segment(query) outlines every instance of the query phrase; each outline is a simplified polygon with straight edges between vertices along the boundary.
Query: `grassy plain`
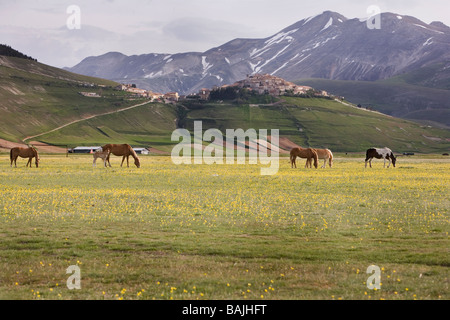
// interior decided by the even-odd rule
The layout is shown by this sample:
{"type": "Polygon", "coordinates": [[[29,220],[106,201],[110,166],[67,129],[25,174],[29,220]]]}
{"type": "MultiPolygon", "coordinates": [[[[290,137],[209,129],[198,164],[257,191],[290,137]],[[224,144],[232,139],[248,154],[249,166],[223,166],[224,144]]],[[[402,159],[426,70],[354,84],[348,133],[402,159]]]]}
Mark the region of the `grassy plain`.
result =
{"type": "Polygon", "coordinates": [[[363,158],[337,158],[333,169],[291,169],[287,157],[281,160],[279,174],[272,176],[260,176],[260,165],[174,165],[169,157],[141,156],[142,167],[119,168],[120,158],[112,158],[113,168],[94,167],[89,155],[41,155],[41,168],[26,168],[24,159],[17,168],[10,168],[8,156],[0,154],[0,299],[206,299],[210,300],[321,299],[449,299],[449,226],[450,160],[443,158],[399,158],[397,168],[383,169],[382,161],[374,161],[374,168],[365,170],[363,158]],[[381,268],[381,290],[368,290],[366,282],[370,275],[365,272],[371,264],[381,268]],[[80,266],[81,273],[81,290],[68,290],[66,283],[70,275],[65,270],[72,265],[80,266]]]}

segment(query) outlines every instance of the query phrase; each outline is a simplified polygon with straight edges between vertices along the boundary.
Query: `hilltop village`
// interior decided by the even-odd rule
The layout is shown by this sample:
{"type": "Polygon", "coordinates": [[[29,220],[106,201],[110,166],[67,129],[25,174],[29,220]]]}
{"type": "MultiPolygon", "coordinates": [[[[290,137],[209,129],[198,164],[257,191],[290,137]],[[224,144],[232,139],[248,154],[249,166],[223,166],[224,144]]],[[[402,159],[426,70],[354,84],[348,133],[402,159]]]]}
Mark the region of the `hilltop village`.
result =
{"type": "Polygon", "coordinates": [[[320,91],[308,86],[297,85],[278,77],[267,74],[257,74],[253,75],[248,75],[246,79],[242,80],[230,85],[226,85],[219,87],[215,87],[211,89],[205,88],[200,89],[199,92],[185,96],[180,95],[176,92],[171,92],[163,94],[159,93],[155,93],[151,91],[137,88],[134,84],[122,84],[115,88],[116,90],[125,91],[131,93],[136,97],[145,98],[155,101],[160,101],[166,103],[174,103],[180,100],[189,99],[197,99],[205,101],[209,101],[212,92],[218,90],[226,90],[231,88],[241,89],[245,89],[251,92],[261,95],[267,94],[273,96],[289,95],[298,96],[314,96],[329,97],[329,94],[325,91],[320,91]]]}

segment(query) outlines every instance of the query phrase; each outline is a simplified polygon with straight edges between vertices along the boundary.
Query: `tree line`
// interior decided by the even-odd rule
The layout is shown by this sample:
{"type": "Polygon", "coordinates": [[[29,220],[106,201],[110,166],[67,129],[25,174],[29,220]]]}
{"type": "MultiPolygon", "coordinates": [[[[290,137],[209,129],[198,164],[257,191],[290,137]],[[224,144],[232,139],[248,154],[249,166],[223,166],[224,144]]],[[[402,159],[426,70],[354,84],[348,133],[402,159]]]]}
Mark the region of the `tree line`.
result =
{"type": "Polygon", "coordinates": [[[7,45],[1,44],[0,45],[0,55],[19,58],[26,59],[34,61],[37,61],[37,59],[35,59],[20,52],[14,49],[7,45]]]}

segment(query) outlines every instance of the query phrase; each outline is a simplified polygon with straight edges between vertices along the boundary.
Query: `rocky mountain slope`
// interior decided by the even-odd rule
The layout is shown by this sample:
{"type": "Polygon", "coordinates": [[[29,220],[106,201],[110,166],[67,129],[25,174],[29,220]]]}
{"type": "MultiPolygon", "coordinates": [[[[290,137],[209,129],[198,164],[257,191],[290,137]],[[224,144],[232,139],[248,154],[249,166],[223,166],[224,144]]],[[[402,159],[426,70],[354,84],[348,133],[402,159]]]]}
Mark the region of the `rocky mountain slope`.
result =
{"type": "Polygon", "coordinates": [[[249,74],[264,73],[275,75],[291,81],[304,78],[317,78],[337,80],[359,80],[372,81],[389,78],[439,63],[440,67],[435,73],[427,75],[426,83],[438,82],[448,84],[447,78],[442,79],[442,75],[448,75],[450,66],[450,28],[439,22],[427,24],[413,17],[387,13],[381,14],[381,29],[369,29],[367,23],[358,19],[349,19],[335,12],[327,11],[317,16],[304,19],[265,39],[235,39],[221,46],[202,53],[194,52],[174,54],[151,54],[128,56],[115,52],[108,53],[101,56],[87,58],[69,70],[76,73],[109,79],[119,82],[135,83],[140,87],[158,92],[178,91],[181,95],[196,92],[203,87],[210,88],[217,85],[229,84],[244,78],[249,74]]]}

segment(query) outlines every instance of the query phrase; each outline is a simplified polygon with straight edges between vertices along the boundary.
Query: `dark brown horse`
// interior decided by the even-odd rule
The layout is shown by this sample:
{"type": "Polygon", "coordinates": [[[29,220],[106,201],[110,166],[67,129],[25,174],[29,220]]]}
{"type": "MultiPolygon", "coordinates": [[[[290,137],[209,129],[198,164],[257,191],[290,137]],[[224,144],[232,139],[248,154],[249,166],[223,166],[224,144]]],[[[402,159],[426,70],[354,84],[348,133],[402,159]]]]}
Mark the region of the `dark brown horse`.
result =
{"type": "Polygon", "coordinates": [[[307,168],[308,162],[311,162],[311,159],[314,159],[314,165],[317,170],[318,166],[318,157],[317,153],[314,149],[310,148],[307,148],[307,149],[299,147],[300,148],[293,148],[290,153],[290,157],[291,165],[292,168],[297,168],[296,163],[296,158],[298,157],[307,159],[306,166],[307,168]]]}
{"type": "Polygon", "coordinates": [[[27,167],[30,166],[31,169],[32,165],[32,159],[35,158],[35,162],[36,168],[38,168],[39,162],[39,156],[37,151],[34,147],[24,148],[17,147],[11,149],[10,152],[11,168],[14,161],[15,167],[17,167],[17,163],[16,162],[18,157],[24,158],[28,158],[27,167]]]}
{"type": "Polygon", "coordinates": [[[103,152],[104,151],[109,151],[109,153],[106,160],[111,168],[110,160],[109,162],[110,157],[110,153],[111,154],[124,157],[122,159],[121,168],[126,157],[127,161],[127,167],[129,167],[129,158],[130,154],[134,159],[134,164],[138,167],[136,168],[140,168],[140,161],[136,153],[133,149],[129,144],[107,144],[102,147],[103,152]]]}

